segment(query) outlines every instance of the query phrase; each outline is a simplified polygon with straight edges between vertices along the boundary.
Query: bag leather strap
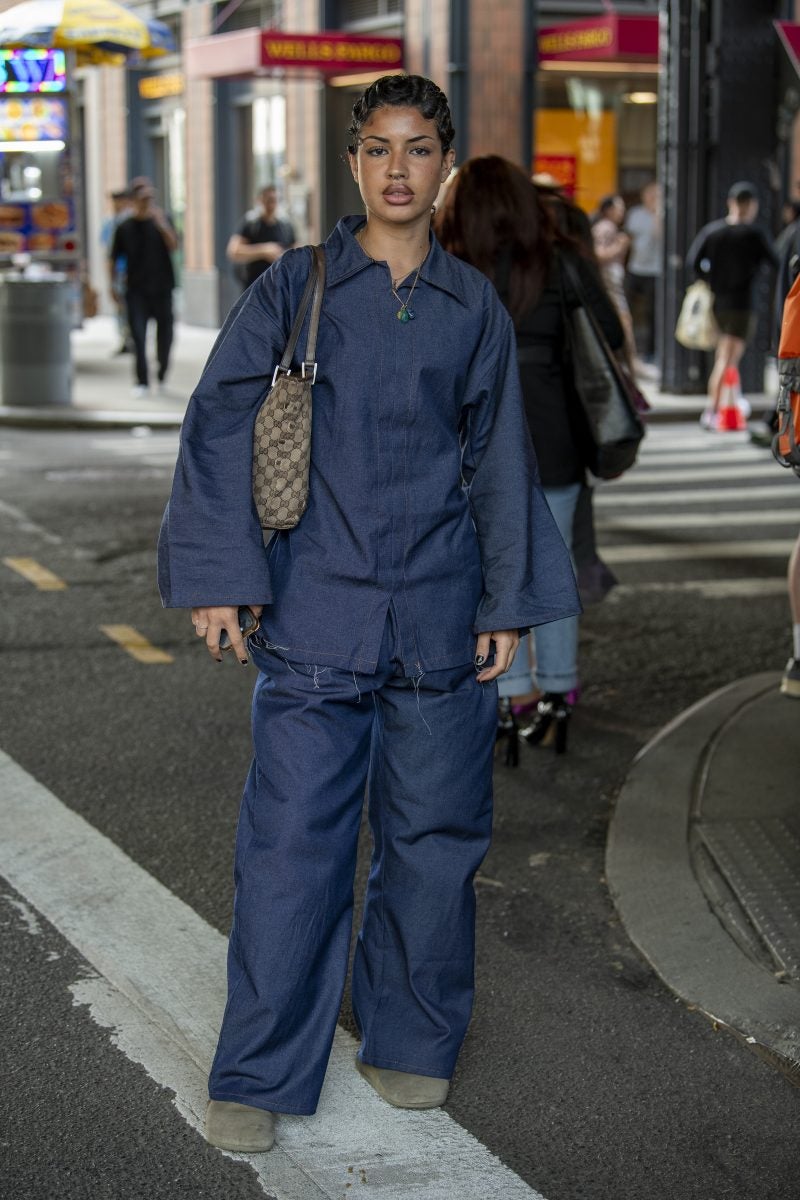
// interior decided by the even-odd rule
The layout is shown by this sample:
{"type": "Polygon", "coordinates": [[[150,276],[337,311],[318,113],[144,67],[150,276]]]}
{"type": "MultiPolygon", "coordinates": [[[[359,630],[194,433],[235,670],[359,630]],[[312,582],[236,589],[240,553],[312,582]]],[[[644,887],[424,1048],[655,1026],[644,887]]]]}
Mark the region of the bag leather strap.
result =
{"type": "Polygon", "coordinates": [[[273,379],[279,374],[291,375],[291,366],[297,344],[309,307],[311,305],[311,317],[305,355],[302,363],[301,372],[303,379],[309,378],[312,384],[316,381],[317,364],[314,358],[325,283],[325,251],[322,245],[311,246],[312,260],[311,268],[282,358],[275,372],[273,379]]]}

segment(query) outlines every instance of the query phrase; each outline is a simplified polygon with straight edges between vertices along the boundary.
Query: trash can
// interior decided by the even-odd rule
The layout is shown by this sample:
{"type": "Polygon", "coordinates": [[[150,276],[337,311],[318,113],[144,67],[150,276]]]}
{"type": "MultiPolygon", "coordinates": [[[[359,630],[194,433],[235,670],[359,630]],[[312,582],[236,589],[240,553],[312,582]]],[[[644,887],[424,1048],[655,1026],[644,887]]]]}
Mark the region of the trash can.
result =
{"type": "Polygon", "coordinates": [[[50,273],[32,278],[16,273],[0,275],[0,369],[2,373],[2,405],[15,407],[68,405],[71,401],[71,283],[64,273],[50,273]]]}

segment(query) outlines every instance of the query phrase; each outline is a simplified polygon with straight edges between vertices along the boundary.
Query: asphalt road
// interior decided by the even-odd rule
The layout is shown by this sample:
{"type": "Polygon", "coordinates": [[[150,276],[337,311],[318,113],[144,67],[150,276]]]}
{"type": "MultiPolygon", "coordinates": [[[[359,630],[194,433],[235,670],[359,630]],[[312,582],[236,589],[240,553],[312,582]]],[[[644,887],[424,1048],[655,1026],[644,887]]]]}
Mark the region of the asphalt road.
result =
{"type": "MultiPolygon", "coordinates": [[[[446,1111],[548,1200],[791,1200],[797,1193],[798,1093],[778,1072],[674,998],[633,951],[603,885],[603,849],[613,800],[635,753],[665,722],[716,688],[752,672],[782,667],[788,652],[788,613],[780,579],[800,515],[800,489],[737,438],[702,440],[694,429],[668,425],[653,431],[641,467],[599,495],[597,507],[601,536],[622,585],[583,619],[581,651],[584,692],[562,761],[546,751],[526,752],[517,772],[497,764],[495,839],[479,880],[477,1004],[446,1111]]],[[[154,586],[154,542],[174,460],[175,435],[3,432],[0,441],[0,559],[32,559],[68,585],[43,591],[13,567],[0,565],[0,748],[213,926],[224,933],[230,920],[232,847],[239,792],[249,759],[249,698],[253,668],[207,661],[183,613],[161,611],[154,586]],[[174,659],[168,663],[139,663],[100,630],[107,625],[129,625],[174,659]]],[[[78,954],[8,887],[3,887],[2,1013],[8,1086],[0,1098],[0,1191],[10,1199],[264,1196],[248,1168],[210,1151],[184,1123],[165,1093],[73,1001],[69,987],[88,970],[78,954]]],[[[359,889],[366,876],[366,841],[360,855],[359,889]]],[[[340,1020],[353,1029],[347,995],[340,1020]]]]}

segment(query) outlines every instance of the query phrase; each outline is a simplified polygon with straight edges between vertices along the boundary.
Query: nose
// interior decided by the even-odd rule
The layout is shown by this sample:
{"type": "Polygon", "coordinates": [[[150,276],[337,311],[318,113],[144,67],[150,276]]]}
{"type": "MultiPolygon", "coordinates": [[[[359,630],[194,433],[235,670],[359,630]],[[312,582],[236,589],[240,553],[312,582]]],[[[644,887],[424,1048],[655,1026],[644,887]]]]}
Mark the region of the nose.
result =
{"type": "Polygon", "coordinates": [[[395,154],[391,154],[387,164],[387,173],[391,179],[395,179],[402,178],[406,172],[405,165],[399,156],[395,154]]]}

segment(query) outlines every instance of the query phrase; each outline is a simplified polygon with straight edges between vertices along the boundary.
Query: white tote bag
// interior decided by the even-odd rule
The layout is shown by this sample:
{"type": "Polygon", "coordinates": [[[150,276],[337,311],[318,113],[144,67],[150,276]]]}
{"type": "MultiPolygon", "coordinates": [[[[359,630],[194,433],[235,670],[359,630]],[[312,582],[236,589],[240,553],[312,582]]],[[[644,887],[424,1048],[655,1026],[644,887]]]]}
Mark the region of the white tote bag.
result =
{"type": "Polygon", "coordinates": [[[687,288],[675,330],[675,338],[685,348],[695,350],[711,350],[716,346],[719,336],[719,331],[713,313],[713,295],[708,284],[702,280],[698,280],[687,288]]]}

